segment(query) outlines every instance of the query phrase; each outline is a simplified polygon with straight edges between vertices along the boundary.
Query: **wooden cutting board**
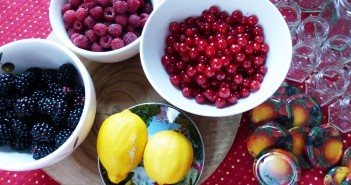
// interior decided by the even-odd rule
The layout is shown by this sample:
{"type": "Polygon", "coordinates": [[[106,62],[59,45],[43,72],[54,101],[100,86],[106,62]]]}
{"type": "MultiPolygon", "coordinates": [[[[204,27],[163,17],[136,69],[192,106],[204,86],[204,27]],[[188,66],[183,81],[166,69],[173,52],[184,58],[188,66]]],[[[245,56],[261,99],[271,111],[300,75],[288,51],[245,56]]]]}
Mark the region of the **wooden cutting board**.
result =
{"type": "MultiPolygon", "coordinates": [[[[83,143],[68,157],[62,161],[44,169],[49,175],[57,181],[62,184],[82,185],[103,184],[99,176],[97,159],[96,144],[96,140],[98,131],[103,121],[111,114],[140,103],[153,102],[167,103],[153,88],[147,79],[143,71],[140,60],[139,54],[130,59],[125,61],[110,64],[94,62],[81,57],[80,58],[86,67],[92,78],[95,87],[97,99],[97,111],[95,121],[89,134],[83,143]]],[[[201,183],[213,173],[226,156],[233,143],[242,115],[238,115],[218,118],[206,117],[195,115],[185,112],[196,124],[203,138],[205,147],[205,163],[204,170],[201,177],[201,183]]],[[[48,36],[48,40],[54,41],[60,43],[57,37],[52,33],[48,36]]]]}

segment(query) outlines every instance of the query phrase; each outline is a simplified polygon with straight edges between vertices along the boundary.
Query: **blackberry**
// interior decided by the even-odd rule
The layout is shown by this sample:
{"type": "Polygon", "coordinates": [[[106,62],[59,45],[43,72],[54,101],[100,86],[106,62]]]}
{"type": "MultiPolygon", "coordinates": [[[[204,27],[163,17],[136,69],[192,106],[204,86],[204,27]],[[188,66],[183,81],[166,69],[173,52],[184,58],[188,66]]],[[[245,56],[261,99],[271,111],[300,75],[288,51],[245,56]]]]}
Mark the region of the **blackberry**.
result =
{"type": "Polygon", "coordinates": [[[32,127],[32,123],[26,120],[25,120],[18,118],[16,120],[16,118],[12,120],[12,122],[11,127],[13,131],[17,136],[22,137],[27,137],[31,136],[32,127]]]}
{"type": "Polygon", "coordinates": [[[46,97],[46,94],[44,90],[34,90],[31,95],[30,97],[31,97],[33,101],[37,102],[37,105],[38,103],[41,99],[46,97]]]}
{"type": "Polygon", "coordinates": [[[73,64],[67,63],[62,65],[58,68],[56,75],[56,78],[57,82],[65,86],[73,86],[73,83],[74,85],[78,72],[77,74],[77,70],[73,64]]]}
{"type": "Polygon", "coordinates": [[[18,93],[19,92],[21,94],[27,94],[32,92],[35,87],[36,82],[37,84],[38,75],[36,71],[34,70],[27,70],[19,74],[15,77],[15,87],[18,93]]]}
{"type": "Polygon", "coordinates": [[[7,110],[6,110],[4,114],[3,119],[6,124],[11,125],[14,119],[18,118],[14,111],[11,109],[7,110]]]}
{"type": "Polygon", "coordinates": [[[10,93],[11,92],[15,89],[15,76],[13,74],[9,73],[4,73],[0,74],[0,95],[5,95],[10,93]]]}
{"type": "Polygon", "coordinates": [[[32,148],[32,154],[34,159],[37,160],[42,158],[50,154],[56,150],[56,147],[54,143],[51,143],[42,142],[35,144],[32,148]]]}
{"type": "Polygon", "coordinates": [[[48,98],[44,104],[44,105],[48,107],[43,108],[46,110],[46,114],[50,116],[52,121],[55,125],[61,124],[61,122],[65,121],[68,115],[69,111],[69,107],[68,102],[62,99],[52,98],[48,98]]]}
{"type": "Polygon", "coordinates": [[[79,107],[77,108],[76,108],[70,111],[67,119],[67,126],[68,126],[73,129],[75,129],[79,122],[83,111],[83,109],[79,107]]]}
{"type": "Polygon", "coordinates": [[[31,136],[23,137],[19,137],[17,136],[12,140],[10,145],[12,149],[19,150],[24,150],[30,148],[32,143],[33,138],[31,136]]]}
{"type": "Polygon", "coordinates": [[[41,75],[39,79],[41,85],[39,86],[43,89],[47,88],[47,85],[53,83],[57,82],[56,81],[56,70],[54,69],[44,69],[46,70],[42,70],[41,75]]]}
{"type": "Polygon", "coordinates": [[[82,108],[84,107],[85,99],[85,89],[82,87],[76,87],[74,90],[73,105],[74,108],[80,107],[82,108]]]}
{"type": "Polygon", "coordinates": [[[34,114],[37,108],[36,103],[31,97],[25,96],[24,97],[17,99],[16,100],[14,104],[14,108],[13,108],[15,112],[18,117],[26,117],[30,116],[34,114]]]}
{"type": "Polygon", "coordinates": [[[74,94],[74,92],[72,88],[67,86],[58,86],[55,88],[53,88],[51,92],[53,97],[60,99],[64,99],[65,100],[70,101],[74,94]]]}
{"type": "Polygon", "coordinates": [[[47,142],[54,141],[55,132],[54,127],[49,124],[46,122],[38,122],[34,124],[31,131],[33,139],[36,141],[40,142],[41,141],[47,142]]]}
{"type": "Polygon", "coordinates": [[[55,144],[57,148],[61,146],[71,135],[73,132],[73,130],[69,128],[65,128],[63,129],[62,129],[59,131],[58,132],[56,135],[55,140],[55,144]]]}
{"type": "Polygon", "coordinates": [[[0,122],[0,146],[6,145],[10,144],[11,141],[14,136],[14,134],[10,126],[7,126],[9,125],[3,122],[0,122]]]}
{"type": "Polygon", "coordinates": [[[7,99],[4,97],[0,96],[0,112],[3,111],[5,111],[7,108],[7,99]]]}

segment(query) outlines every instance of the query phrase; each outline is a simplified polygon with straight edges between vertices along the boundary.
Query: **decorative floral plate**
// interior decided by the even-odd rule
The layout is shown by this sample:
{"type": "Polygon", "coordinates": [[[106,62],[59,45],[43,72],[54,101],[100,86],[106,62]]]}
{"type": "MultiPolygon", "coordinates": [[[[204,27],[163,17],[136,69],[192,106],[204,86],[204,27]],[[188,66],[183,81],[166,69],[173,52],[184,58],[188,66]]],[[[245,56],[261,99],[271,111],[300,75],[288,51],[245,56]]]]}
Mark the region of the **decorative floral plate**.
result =
{"type": "MultiPolygon", "coordinates": [[[[198,183],[202,172],[204,164],[205,154],[204,144],[202,138],[198,129],[191,119],[181,111],[174,107],[166,104],[158,103],[147,103],[141,104],[129,108],[130,111],[136,114],[142,118],[147,126],[148,130],[148,136],[149,138],[156,133],[160,131],[169,130],[175,130],[181,133],[187,137],[192,144],[194,153],[193,163],[189,171],[183,180],[182,180],[176,184],[181,185],[194,185],[198,183]]],[[[131,185],[153,185],[158,184],[148,177],[145,171],[143,165],[142,161],[133,171],[129,173],[128,177],[123,181],[118,184],[122,185],[126,184],[131,185]]],[[[103,181],[107,185],[115,185],[108,178],[106,169],[101,164],[100,160],[98,160],[98,164],[100,175],[103,181]]]]}

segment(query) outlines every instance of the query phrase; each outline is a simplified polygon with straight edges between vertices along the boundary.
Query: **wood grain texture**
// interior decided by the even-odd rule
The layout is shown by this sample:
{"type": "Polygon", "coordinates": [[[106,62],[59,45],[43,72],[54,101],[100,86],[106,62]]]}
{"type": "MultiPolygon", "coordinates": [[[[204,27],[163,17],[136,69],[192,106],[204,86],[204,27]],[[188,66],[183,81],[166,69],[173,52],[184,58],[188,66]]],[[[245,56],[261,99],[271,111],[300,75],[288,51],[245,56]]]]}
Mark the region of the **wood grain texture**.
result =
{"type": "MultiPolygon", "coordinates": [[[[68,157],[62,161],[44,169],[49,175],[62,184],[73,184],[77,185],[84,184],[102,184],[98,171],[96,145],[96,140],[98,131],[103,121],[110,115],[140,103],[153,102],[167,103],[153,88],[146,78],[141,65],[139,55],[138,55],[126,61],[110,64],[101,63],[90,61],[84,58],[80,57],[91,76],[95,87],[97,99],[97,112],[94,124],[89,134],[83,143],[68,157]]],[[[185,112],[196,124],[203,138],[205,147],[205,164],[203,173],[201,177],[201,182],[211,175],[223,160],[231,147],[234,139],[241,119],[241,115],[232,116],[217,118],[206,117],[195,115],[185,112]]],[[[54,34],[50,34],[48,39],[54,41],[59,42],[54,34]]]]}

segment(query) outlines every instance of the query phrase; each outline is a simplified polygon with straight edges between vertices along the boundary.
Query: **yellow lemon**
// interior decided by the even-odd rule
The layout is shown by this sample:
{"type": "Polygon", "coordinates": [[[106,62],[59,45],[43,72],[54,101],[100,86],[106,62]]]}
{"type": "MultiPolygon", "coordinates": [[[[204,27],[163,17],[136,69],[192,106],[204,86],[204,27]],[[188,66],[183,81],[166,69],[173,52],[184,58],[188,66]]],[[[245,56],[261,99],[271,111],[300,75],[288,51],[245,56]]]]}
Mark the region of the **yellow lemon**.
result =
{"type": "Polygon", "coordinates": [[[166,131],[162,131],[157,133],[150,138],[146,146],[143,159],[144,167],[149,177],[154,180],[159,184],[173,184],[178,182],[183,179],[189,170],[191,166],[193,159],[193,150],[192,145],[188,139],[183,135],[175,131],[168,130],[166,131]]]}
{"type": "Polygon", "coordinates": [[[105,168],[108,174],[108,176],[111,182],[118,183],[122,181],[127,177],[128,173],[132,171],[142,160],[143,154],[148,138],[148,133],[147,128],[143,120],[137,115],[128,110],[124,110],[109,117],[103,122],[101,127],[98,133],[97,142],[97,150],[100,160],[102,164],[105,168]]]}

